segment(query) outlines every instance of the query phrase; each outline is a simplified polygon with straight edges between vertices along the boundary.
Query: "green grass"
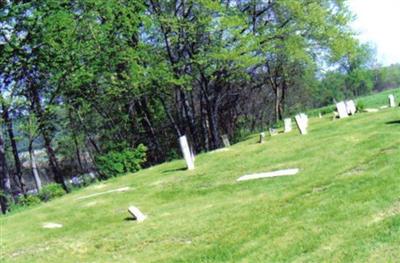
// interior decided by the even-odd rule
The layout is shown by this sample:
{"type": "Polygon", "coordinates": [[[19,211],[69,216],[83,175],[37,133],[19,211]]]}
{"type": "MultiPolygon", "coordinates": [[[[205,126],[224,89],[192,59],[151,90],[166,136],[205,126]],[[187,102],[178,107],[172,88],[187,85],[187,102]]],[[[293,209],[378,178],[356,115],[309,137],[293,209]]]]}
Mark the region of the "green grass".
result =
{"type": "MultiPolygon", "coordinates": [[[[400,256],[400,108],[382,110],[377,113],[364,113],[346,119],[332,121],[331,117],[310,119],[309,135],[301,136],[297,131],[268,138],[263,145],[257,143],[257,135],[233,146],[226,152],[202,154],[196,157],[196,170],[186,172],[183,160],[171,162],[86,188],[45,204],[0,218],[1,230],[1,247],[0,262],[357,262],[397,262],[400,256]],[[302,169],[298,175],[237,183],[236,179],[240,176],[249,173],[296,167],[302,169]],[[128,220],[127,207],[134,204],[149,216],[143,223],[128,220]],[[86,195],[129,186],[131,191],[107,194],[80,200],[76,199],[86,195]],[[44,229],[40,226],[45,222],[63,223],[63,229],[44,229]]],[[[375,107],[386,101],[368,96],[365,100],[367,107],[375,107]]]]}

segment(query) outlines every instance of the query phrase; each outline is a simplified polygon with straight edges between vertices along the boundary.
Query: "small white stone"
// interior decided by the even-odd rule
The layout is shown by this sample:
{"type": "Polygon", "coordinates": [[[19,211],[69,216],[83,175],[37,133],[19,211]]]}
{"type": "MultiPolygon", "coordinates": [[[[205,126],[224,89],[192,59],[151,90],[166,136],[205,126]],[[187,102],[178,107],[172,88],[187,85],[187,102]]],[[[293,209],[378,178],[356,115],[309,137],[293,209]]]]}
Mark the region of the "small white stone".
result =
{"type": "Polygon", "coordinates": [[[133,217],[135,219],[139,222],[142,222],[148,217],[142,213],[138,208],[134,206],[130,206],[128,209],[128,211],[133,217]]]}
{"type": "Polygon", "coordinates": [[[371,113],[379,112],[379,109],[369,108],[367,108],[363,110],[366,112],[371,113]]]}
{"type": "Polygon", "coordinates": [[[287,118],[285,119],[284,120],[284,132],[287,133],[292,131],[292,122],[291,118],[287,118]]]}

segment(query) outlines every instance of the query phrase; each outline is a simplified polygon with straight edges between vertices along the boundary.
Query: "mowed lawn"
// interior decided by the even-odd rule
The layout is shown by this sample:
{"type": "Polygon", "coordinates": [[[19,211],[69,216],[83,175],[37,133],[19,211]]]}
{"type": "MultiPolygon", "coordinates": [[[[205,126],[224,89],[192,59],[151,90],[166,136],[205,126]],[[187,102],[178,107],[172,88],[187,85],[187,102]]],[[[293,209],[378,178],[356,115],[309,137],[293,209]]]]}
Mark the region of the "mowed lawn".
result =
{"type": "MultiPolygon", "coordinates": [[[[1,228],[1,262],[354,262],[398,262],[400,258],[400,108],[382,110],[377,113],[363,113],[346,119],[333,121],[330,115],[322,119],[314,118],[310,120],[309,134],[303,137],[296,131],[267,138],[265,144],[257,144],[257,134],[231,147],[229,151],[203,154],[196,156],[196,170],[186,172],[183,160],[168,163],[91,186],[51,202],[0,218],[1,228]],[[250,173],[271,171],[288,168],[300,168],[300,174],[293,176],[242,182],[235,182],[239,176],[250,173]],[[131,204],[139,207],[149,218],[141,223],[130,220],[127,209],[131,204]],[[81,199],[77,198],[117,188],[130,187],[128,191],[105,194],[81,199]],[[42,229],[44,222],[62,223],[62,229],[42,229]]],[[[382,102],[387,104],[386,97],[382,97],[382,102]]]]}

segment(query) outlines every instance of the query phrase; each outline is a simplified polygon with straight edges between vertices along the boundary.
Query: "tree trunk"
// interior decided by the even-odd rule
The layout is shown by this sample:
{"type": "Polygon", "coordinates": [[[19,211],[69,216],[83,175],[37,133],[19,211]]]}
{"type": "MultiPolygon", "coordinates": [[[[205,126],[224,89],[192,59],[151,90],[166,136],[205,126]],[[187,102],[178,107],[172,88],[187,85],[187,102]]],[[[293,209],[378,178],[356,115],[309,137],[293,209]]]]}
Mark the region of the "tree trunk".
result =
{"type": "Polygon", "coordinates": [[[11,190],[10,179],[7,167],[5,156],[4,142],[2,138],[0,136],[0,192],[1,190],[0,197],[0,202],[1,210],[3,214],[7,213],[7,212],[9,208],[9,201],[11,197],[11,190]]]}
{"type": "Polygon", "coordinates": [[[35,114],[39,122],[39,129],[43,137],[44,141],[45,148],[48,156],[49,161],[49,165],[52,171],[54,177],[54,181],[62,186],[65,191],[70,192],[66,184],[63,176],[59,167],[58,161],[54,151],[51,145],[51,134],[46,122],[43,109],[41,105],[38,92],[35,87],[31,87],[31,97],[32,107],[35,114]]]}
{"type": "Polygon", "coordinates": [[[17,146],[13,129],[13,124],[11,118],[10,118],[8,109],[3,103],[2,107],[3,111],[3,118],[5,123],[7,127],[7,131],[9,136],[11,146],[16,169],[15,174],[17,179],[18,185],[23,195],[24,193],[25,195],[25,189],[22,176],[22,167],[18,152],[18,150],[17,146]]]}
{"type": "Polygon", "coordinates": [[[30,160],[32,171],[32,172],[37,190],[38,192],[41,190],[42,186],[41,180],[39,174],[37,167],[36,160],[34,155],[34,151],[32,147],[32,143],[30,143],[28,151],[29,151],[30,160]]]}

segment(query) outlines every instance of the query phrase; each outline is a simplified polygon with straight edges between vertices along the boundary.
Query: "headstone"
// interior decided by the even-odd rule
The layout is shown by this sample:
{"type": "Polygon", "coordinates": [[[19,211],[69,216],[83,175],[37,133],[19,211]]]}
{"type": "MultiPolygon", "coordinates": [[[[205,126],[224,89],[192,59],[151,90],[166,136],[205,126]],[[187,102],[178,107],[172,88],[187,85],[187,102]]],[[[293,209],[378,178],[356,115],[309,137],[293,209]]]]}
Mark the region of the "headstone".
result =
{"type": "Polygon", "coordinates": [[[353,100],[349,100],[351,101],[347,101],[345,102],[347,113],[350,115],[354,115],[356,112],[356,106],[353,100]]]}
{"type": "Polygon", "coordinates": [[[299,129],[301,134],[303,135],[307,134],[308,122],[308,118],[306,114],[302,113],[301,113],[295,116],[296,123],[299,129]]]}
{"type": "Polygon", "coordinates": [[[292,131],[292,122],[291,118],[287,118],[285,119],[284,120],[284,132],[287,133],[292,131]]]}
{"type": "Polygon", "coordinates": [[[47,223],[43,223],[42,226],[44,228],[52,229],[57,228],[62,228],[63,226],[62,224],[49,222],[47,223]]]}
{"type": "Polygon", "coordinates": [[[187,139],[188,138],[184,135],[185,136],[181,136],[179,139],[180,144],[184,159],[185,159],[187,166],[188,170],[193,170],[194,168],[194,155],[192,150],[191,152],[187,139]]]}
{"type": "Polygon", "coordinates": [[[297,174],[299,171],[299,169],[295,168],[297,169],[292,169],[282,170],[271,172],[254,174],[244,175],[237,179],[237,181],[244,181],[258,179],[263,178],[267,178],[283,176],[288,176],[297,174]]]}
{"type": "Polygon", "coordinates": [[[260,135],[259,143],[264,143],[265,135],[265,133],[263,132],[261,132],[260,135]]]}
{"type": "Polygon", "coordinates": [[[320,112],[319,114],[319,118],[321,119],[322,118],[322,114],[320,112]]]}
{"type": "Polygon", "coordinates": [[[223,141],[224,147],[228,148],[229,146],[230,148],[230,144],[229,140],[228,135],[222,135],[221,137],[223,141]]]}
{"type": "Polygon", "coordinates": [[[273,128],[269,128],[269,132],[271,136],[274,136],[278,134],[277,130],[273,128]]]}
{"type": "Polygon", "coordinates": [[[144,215],[138,208],[134,206],[130,206],[128,209],[128,211],[133,217],[133,218],[139,222],[142,222],[148,217],[144,215]]]}
{"type": "Polygon", "coordinates": [[[336,104],[337,109],[339,116],[340,119],[348,117],[348,113],[346,108],[346,104],[344,102],[340,102],[336,104]]]}
{"type": "Polygon", "coordinates": [[[388,96],[389,102],[389,107],[393,108],[396,107],[395,102],[395,98],[393,94],[391,94],[388,96]]]}

